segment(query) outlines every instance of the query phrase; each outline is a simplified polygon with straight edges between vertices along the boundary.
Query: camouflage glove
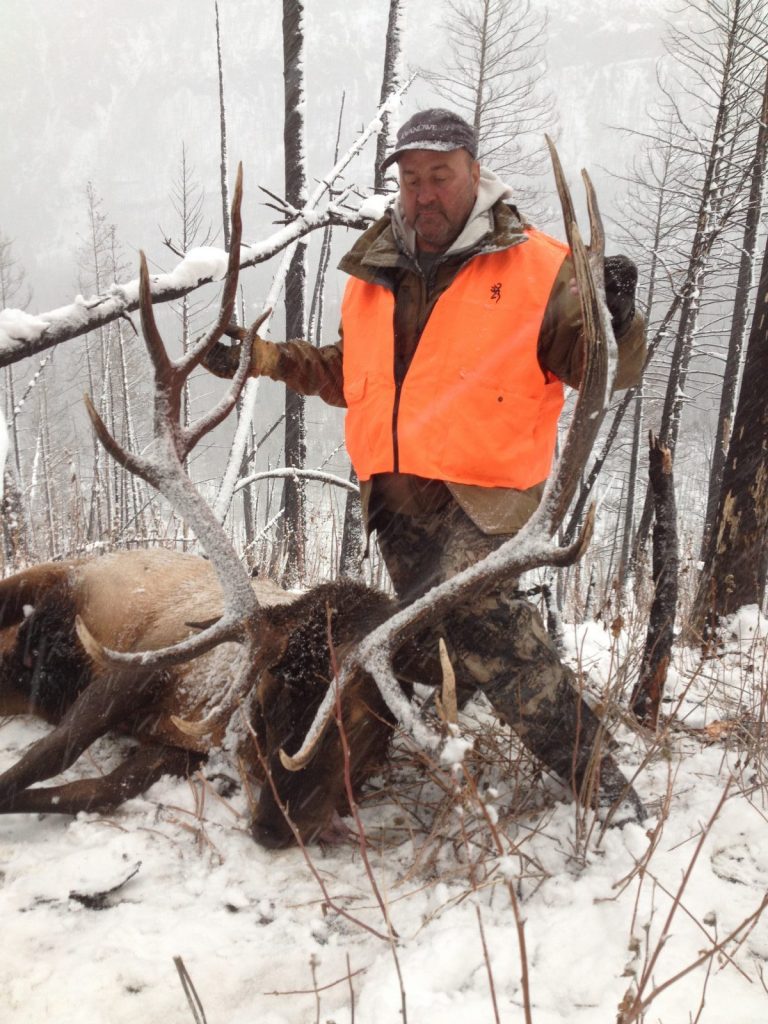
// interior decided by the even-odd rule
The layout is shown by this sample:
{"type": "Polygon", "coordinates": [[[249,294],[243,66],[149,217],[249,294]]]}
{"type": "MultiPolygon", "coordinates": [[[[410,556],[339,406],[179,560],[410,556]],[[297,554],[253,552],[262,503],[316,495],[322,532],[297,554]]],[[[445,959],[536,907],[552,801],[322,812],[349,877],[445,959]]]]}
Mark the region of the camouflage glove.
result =
{"type": "Polygon", "coordinates": [[[630,324],[635,314],[635,293],[638,276],[637,266],[627,257],[622,255],[605,257],[604,264],[604,275],[607,306],[611,315],[614,334],[619,337],[630,324]]]}
{"type": "MultiPolygon", "coordinates": [[[[221,378],[233,378],[239,365],[241,346],[241,342],[231,345],[226,345],[218,341],[204,358],[202,362],[208,371],[221,378]]],[[[275,368],[277,364],[277,348],[275,344],[262,339],[257,335],[254,339],[251,352],[251,360],[249,372],[250,376],[257,377],[263,375],[269,375],[275,368]]],[[[234,337],[241,337],[244,332],[238,332],[234,337]]]]}

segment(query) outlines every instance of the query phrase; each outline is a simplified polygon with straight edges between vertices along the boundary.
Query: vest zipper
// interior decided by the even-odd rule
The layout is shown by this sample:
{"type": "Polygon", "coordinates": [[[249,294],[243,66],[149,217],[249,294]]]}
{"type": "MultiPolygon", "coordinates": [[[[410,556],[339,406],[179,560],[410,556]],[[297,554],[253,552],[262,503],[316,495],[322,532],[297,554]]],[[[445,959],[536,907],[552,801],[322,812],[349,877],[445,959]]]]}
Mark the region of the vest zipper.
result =
{"type": "MultiPolygon", "coordinates": [[[[393,405],[392,422],[393,456],[393,473],[400,473],[399,462],[398,417],[403,382],[418,347],[418,339],[407,366],[398,368],[397,356],[395,351],[394,377],[395,389],[395,396],[393,405]]],[[[415,259],[411,258],[411,262],[419,274],[424,284],[424,302],[427,302],[437,263],[433,265],[428,276],[425,276],[421,267],[415,259]]],[[[421,334],[424,329],[429,318],[427,317],[422,325],[421,334]]],[[[395,337],[395,350],[397,349],[397,341],[395,337]]]]}
{"type": "Polygon", "coordinates": [[[399,473],[399,446],[397,425],[398,415],[402,386],[402,381],[395,381],[395,397],[393,405],[392,424],[393,446],[393,473],[399,473]]]}

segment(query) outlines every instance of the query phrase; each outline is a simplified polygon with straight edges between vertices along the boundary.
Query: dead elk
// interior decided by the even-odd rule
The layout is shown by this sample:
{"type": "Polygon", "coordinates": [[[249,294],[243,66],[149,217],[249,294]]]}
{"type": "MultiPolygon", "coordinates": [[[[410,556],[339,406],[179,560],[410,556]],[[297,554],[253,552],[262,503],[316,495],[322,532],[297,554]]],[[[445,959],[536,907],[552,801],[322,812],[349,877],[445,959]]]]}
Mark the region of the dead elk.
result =
{"type": "MultiPolygon", "coordinates": [[[[336,728],[326,729],[312,763],[299,772],[285,771],[278,752],[297,750],[332,678],[328,633],[329,621],[336,658],[343,660],[345,652],[392,613],[394,603],[386,595],[349,581],[321,585],[294,600],[274,584],[257,580],[252,583],[264,610],[262,636],[252,674],[253,686],[210,733],[183,726],[206,715],[239,666],[245,647],[226,642],[194,659],[166,668],[119,665],[94,659],[82,645],[75,625],[79,615],[96,642],[124,652],[152,651],[182,641],[196,631],[195,624],[219,617],[223,600],[213,567],[203,558],[157,549],[114,553],[97,558],[41,564],[0,582],[0,714],[35,713],[55,725],[50,734],[31,745],[18,762],[0,775],[0,813],[46,812],[69,813],[107,809],[141,793],[164,774],[193,773],[213,748],[227,745],[253,777],[264,781],[251,823],[254,838],[267,847],[283,847],[295,839],[282,808],[286,809],[302,841],[323,836],[346,805],[342,744],[336,728]],[[95,740],[112,729],[126,732],[141,742],[125,761],[106,776],[42,787],[34,786],[68,769],[95,740]]],[[[351,750],[351,781],[356,789],[384,760],[394,721],[373,681],[361,672],[344,695],[342,718],[351,750]]]]}

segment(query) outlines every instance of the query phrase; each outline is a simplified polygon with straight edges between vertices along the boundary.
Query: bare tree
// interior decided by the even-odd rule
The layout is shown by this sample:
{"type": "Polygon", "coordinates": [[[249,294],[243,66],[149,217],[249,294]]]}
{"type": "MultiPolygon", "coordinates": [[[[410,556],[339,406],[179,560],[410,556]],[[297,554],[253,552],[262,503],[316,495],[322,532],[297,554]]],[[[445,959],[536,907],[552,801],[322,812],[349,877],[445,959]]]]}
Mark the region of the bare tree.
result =
{"type": "MultiPolygon", "coordinates": [[[[88,181],[85,190],[87,213],[87,232],[78,252],[79,277],[78,282],[82,293],[90,289],[99,294],[107,285],[107,265],[111,244],[111,227],[103,208],[103,203],[93,183],[88,181]]],[[[93,442],[87,537],[90,542],[103,539],[111,525],[111,482],[100,445],[94,436],[93,442]]],[[[95,345],[90,334],[85,337],[84,350],[89,393],[99,396],[100,407],[111,427],[114,427],[111,408],[109,344],[108,329],[100,325],[95,332],[95,345]]]]}
{"type": "MultiPolygon", "coordinates": [[[[382,80],[379,103],[380,107],[387,103],[403,85],[402,49],[405,24],[406,0],[390,0],[382,80]]],[[[388,110],[382,117],[382,127],[377,139],[374,174],[374,190],[378,193],[386,192],[385,175],[380,169],[387,154],[393,149],[397,126],[394,112],[388,110]]]]}
{"type": "MultiPolygon", "coordinates": [[[[0,308],[16,307],[25,310],[31,300],[31,293],[26,284],[26,274],[13,254],[13,241],[0,232],[0,308]]],[[[6,389],[5,416],[12,443],[16,473],[19,483],[22,478],[14,377],[12,367],[8,365],[5,376],[6,389]]]]}
{"type": "Polygon", "coordinates": [[[505,0],[448,0],[446,25],[451,53],[442,72],[426,74],[438,92],[474,126],[479,140],[479,159],[514,185],[522,207],[534,217],[542,213],[541,182],[547,168],[546,151],[542,144],[544,131],[553,134],[555,113],[554,97],[545,84],[546,71],[545,54],[547,18],[527,0],[512,5],[505,0]]]}
{"type": "Polygon", "coordinates": [[[763,203],[764,182],[768,152],[768,69],[763,94],[763,102],[759,120],[742,243],[740,249],[738,273],[734,296],[732,317],[715,438],[702,543],[702,559],[708,548],[710,535],[714,525],[723,472],[737,397],[741,366],[743,345],[745,339],[753,280],[753,266],[763,203]]]}
{"type": "MultiPolygon", "coordinates": [[[[284,107],[285,200],[297,211],[307,204],[306,152],[305,143],[304,26],[304,0],[283,0],[284,107]]],[[[284,512],[279,524],[279,548],[284,547],[286,579],[295,581],[302,578],[304,570],[305,520],[305,487],[301,477],[288,477],[284,483],[282,505],[284,512]]],[[[302,338],[306,336],[305,294],[306,290],[306,242],[300,241],[294,250],[285,285],[286,338],[302,338]]],[[[287,468],[303,469],[306,462],[305,399],[290,389],[285,390],[285,464],[287,468]]]]}
{"type": "Polygon", "coordinates": [[[636,715],[652,727],[656,727],[673,644],[678,592],[678,551],[676,509],[671,452],[650,433],[649,474],[654,497],[653,573],[654,581],[654,594],[639,678],[632,695],[631,706],[636,715]]]}
{"type": "MultiPolygon", "coordinates": [[[[742,221],[749,189],[757,118],[765,69],[763,53],[755,47],[755,39],[765,38],[766,24],[764,6],[756,0],[705,0],[693,5],[698,15],[696,25],[687,32],[671,30],[669,46],[678,67],[686,69],[689,99],[696,106],[689,120],[669,90],[666,101],[680,125],[679,148],[690,154],[688,193],[696,214],[679,294],[679,318],[672,348],[658,439],[674,452],[687,393],[686,389],[700,324],[702,296],[711,262],[727,231],[742,221]]],[[[652,494],[649,486],[635,542],[636,550],[644,546],[652,514],[652,494]]]]}
{"type": "Polygon", "coordinates": [[[745,360],[743,377],[718,501],[715,529],[711,532],[692,617],[692,632],[701,636],[709,625],[716,630],[720,618],[747,604],[762,604],[768,569],[768,474],[766,470],[766,452],[768,448],[768,390],[765,385],[768,375],[768,244],[767,240],[745,360]]]}

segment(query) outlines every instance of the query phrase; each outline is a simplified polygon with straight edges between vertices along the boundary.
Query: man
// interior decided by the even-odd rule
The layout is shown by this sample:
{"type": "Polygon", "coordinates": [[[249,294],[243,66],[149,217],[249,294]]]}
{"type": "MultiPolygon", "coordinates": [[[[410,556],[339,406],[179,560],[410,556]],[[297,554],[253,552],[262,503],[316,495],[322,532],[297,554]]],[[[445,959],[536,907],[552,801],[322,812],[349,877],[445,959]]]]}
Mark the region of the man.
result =
{"type": "MultiPolygon", "coordinates": [[[[434,109],[417,113],[400,128],[395,150],[382,165],[398,164],[401,191],[389,214],[369,227],[339,265],[350,276],[342,306],[342,341],[319,349],[301,340],[276,343],[255,340],[250,373],[279,379],[302,394],[316,394],[332,405],[347,406],[346,445],[360,482],[367,533],[375,533],[397,595],[405,604],[487,555],[521,527],[538,505],[553,457],[564,382],[578,387],[582,360],[581,312],[568,248],[527,224],[511,202],[512,190],[476,161],[477,142],[472,127],[451,111],[434,109]]],[[[623,795],[632,816],[642,817],[642,806],[605,747],[606,733],[576,688],[572,671],[563,666],[536,610],[506,586],[457,611],[442,625],[464,697],[478,686],[536,756],[563,778],[580,798],[606,807],[623,795]]],[[[644,324],[634,311],[636,268],[623,256],[606,260],[606,294],[620,351],[616,387],[627,387],[638,379],[645,353],[644,324]]],[[[238,347],[218,346],[205,363],[214,374],[233,376],[238,347]]]]}

